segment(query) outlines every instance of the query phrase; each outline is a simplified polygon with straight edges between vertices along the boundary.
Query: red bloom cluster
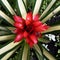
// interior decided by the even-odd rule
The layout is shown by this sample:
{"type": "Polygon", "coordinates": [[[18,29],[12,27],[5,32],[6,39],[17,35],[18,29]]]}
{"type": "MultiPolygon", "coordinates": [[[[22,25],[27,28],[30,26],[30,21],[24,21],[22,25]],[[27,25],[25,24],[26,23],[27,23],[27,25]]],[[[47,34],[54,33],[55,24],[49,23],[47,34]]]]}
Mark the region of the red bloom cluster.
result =
{"type": "Polygon", "coordinates": [[[27,13],[26,20],[25,20],[19,16],[15,15],[13,17],[15,21],[14,25],[16,28],[14,32],[17,34],[15,38],[14,42],[18,42],[22,40],[22,38],[26,38],[26,41],[29,45],[31,47],[34,45],[32,44],[37,44],[39,36],[40,38],[41,36],[41,32],[42,32],[48,29],[50,27],[45,24],[43,24],[40,20],[39,22],[39,18],[40,16],[38,14],[34,16],[33,17],[32,12],[28,12],[30,13],[27,13]]]}

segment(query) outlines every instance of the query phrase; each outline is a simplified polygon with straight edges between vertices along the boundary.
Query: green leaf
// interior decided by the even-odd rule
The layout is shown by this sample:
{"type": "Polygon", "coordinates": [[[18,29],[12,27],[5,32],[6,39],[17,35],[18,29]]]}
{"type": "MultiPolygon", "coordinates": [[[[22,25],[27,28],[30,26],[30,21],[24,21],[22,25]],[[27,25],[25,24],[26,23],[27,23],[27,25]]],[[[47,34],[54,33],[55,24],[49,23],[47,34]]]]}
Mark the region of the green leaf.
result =
{"type": "Polygon", "coordinates": [[[23,0],[24,4],[26,7],[27,9],[27,0],[23,0]]]}
{"type": "Polygon", "coordinates": [[[33,15],[39,14],[38,13],[41,6],[42,0],[36,0],[36,3],[33,11],[33,15]]]}
{"type": "Polygon", "coordinates": [[[39,38],[38,41],[43,43],[47,43],[50,42],[48,39],[44,38],[39,38]]]}
{"type": "Polygon", "coordinates": [[[22,56],[24,48],[24,42],[21,46],[21,48],[19,48],[18,55],[18,56],[17,60],[21,60],[22,58],[22,56]]]}
{"type": "Polygon", "coordinates": [[[27,15],[26,9],[24,5],[22,0],[17,0],[19,9],[21,13],[21,15],[25,20],[26,18],[26,13],[27,15]]]}
{"type": "Polygon", "coordinates": [[[15,35],[11,34],[13,35],[10,35],[0,36],[0,43],[2,41],[6,41],[12,39],[14,39],[15,35]]]}
{"type": "Polygon", "coordinates": [[[60,49],[59,48],[58,53],[60,53],[60,49]]]}
{"type": "Polygon", "coordinates": [[[13,9],[10,5],[7,0],[3,1],[5,0],[0,0],[0,2],[4,8],[8,11],[13,15],[15,15],[15,13],[13,9]]]}
{"type": "Polygon", "coordinates": [[[0,30],[2,31],[6,31],[7,33],[8,29],[6,27],[0,26],[0,30]]]}
{"type": "Polygon", "coordinates": [[[4,31],[0,31],[0,36],[4,35],[8,35],[12,33],[5,31],[4,31]]]}
{"type": "Polygon", "coordinates": [[[17,0],[16,0],[14,8],[16,11],[15,11],[17,15],[21,16],[21,13],[19,9],[18,2],[17,0]]]}
{"type": "Polygon", "coordinates": [[[0,55],[1,55],[10,50],[13,49],[13,48],[21,43],[21,40],[20,42],[14,43],[14,41],[11,42],[5,46],[0,49],[0,55]]]}
{"type": "Polygon", "coordinates": [[[19,50],[19,52],[18,59],[16,60],[29,60],[28,56],[29,58],[29,46],[24,42],[19,50]]]}
{"type": "Polygon", "coordinates": [[[56,60],[56,58],[51,54],[42,46],[43,50],[43,54],[50,60],[56,60]]]}
{"type": "Polygon", "coordinates": [[[9,26],[5,27],[12,32],[15,30],[15,27],[7,27],[9,26]]]}
{"type": "Polygon", "coordinates": [[[25,43],[22,56],[22,60],[27,60],[28,56],[28,54],[29,46],[25,43]]]}
{"type": "Polygon", "coordinates": [[[43,24],[45,22],[50,18],[60,11],[60,6],[59,6],[47,16],[42,20],[43,24]]]}
{"type": "Polygon", "coordinates": [[[0,17],[1,17],[11,24],[12,26],[14,23],[13,19],[12,19],[5,14],[4,12],[0,10],[0,17]]]}
{"type": "Polygon", "coordinates": [[[47,31],[41,32],[43,33],[41,34],[50,32],[60,30],[60,25],[56,25],[58,26],[53,26],[46,30],[47,31]]]}
{"type": "Polygon", "coordinates": [[[46,14],[49,10],[54,4],[56,1],[57,0],[52,0],[47,7],[40,17],[41,20],[46,14]]]}
{"type": "Polygon", "coordinates": [[[27,11],[32,11],[33,12],[36,1],[37,0],[27,0],[27,11]]]}
{"type": "Polygon", "coordinates": [[[40,48],[36,43],[34,46],[34,48],[35,52],[39,60],[43,60],[43,56],[42,52],[40,48]]]}
{"type": "Polygon", "coordinates": [[[6,55],[1,58],[1,60],[6,60],[16,51],[19,47],[20,46],[17,47],[11,51],[6,54],[6,55]]]}

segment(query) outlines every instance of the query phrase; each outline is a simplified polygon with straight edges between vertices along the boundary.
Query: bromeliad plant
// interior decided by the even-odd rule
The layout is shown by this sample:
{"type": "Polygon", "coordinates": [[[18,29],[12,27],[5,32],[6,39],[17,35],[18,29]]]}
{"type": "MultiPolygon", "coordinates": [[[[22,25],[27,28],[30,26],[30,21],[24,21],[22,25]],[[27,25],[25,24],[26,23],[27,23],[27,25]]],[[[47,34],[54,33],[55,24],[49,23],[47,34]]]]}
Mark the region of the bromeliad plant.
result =
{"type": "Polygon", "coordinates": [[[16,16],[13,16],[15,21],[14,26],[16,27],[15,31],[14,31],[17,35],[14,41],[14,42],[18,42],[22,40],[22,38],[26,38],[26,41],[29,45],[31,47],[35,44],[37,44],[38,40],[38,38],[42,37],[41,36],[41,32],[42,32],[48,29],[50,27],[48,26],[47,25],[42,23],[42,22],[39,21],[39,15],[37,15],[33,16],[32,13],[33,12],[29,12],[28,14],[27,12],[26,20],[25,20],[20,17],[15,15],[16,16]]]}
{"type": "MultiPolygon", "coordinates": [[[[39,60],[44,60],[45,57],[49,59],[50,60],[56,60],[56,58],[51,55],[43,46],[42,43],[47,43],[50,41],[44,38],[45,34],[49,33],[50,32],[60,30],[60,25],[56,26],[48,26],[45,22],[47,21],[58,12],[60,11],[60,6],[59,6],[47,16],[46,15],[49,10],[53,5],[56,1],[57,0],[52,0],[51,2],[42,14],[40,15],[39,11],[41,6],[42,0],[38,0],[34,1],[36,0],[33,1],[34,5],[34,9],[32,12],[32,8],[29,8],[30,4],[29,6],[28,2],[29,4],[28,0],[15,0],[17,1],[13,0],[16,2],[16,7],[13,11],[13,8],[12,8],[7,0],[0,0],[0,2],[4,8],[9,12],[7,13],[11,13],[8,15],[6,15],[1,9],[0,11],[0,15],[1,19],[5,20],[6,21],[10,24],[12,25],[10,26],[0,26],[0,29],[5,32],[3,33],[7,35],[3,36],[5,35],[0,36],[0,42],[4,45],[2,46],[1,44],[0,53],[0,59],[2,60],[6,60],[13,56],[12,54],[15,53],[16,50],[16,54],[19,56],[15,56],[15,59],[13,60],[31,60],[31,51],[29,50],[34,50],[34,51],[33,55],[35,53],[38,59],[39,60]],[[6,43],[7,42],[9,43],[6,43]],[[3,44],[4,43],[6,44],[3,44]]],[[[13,4],[12,5],[13,7],[13,4]]]]}

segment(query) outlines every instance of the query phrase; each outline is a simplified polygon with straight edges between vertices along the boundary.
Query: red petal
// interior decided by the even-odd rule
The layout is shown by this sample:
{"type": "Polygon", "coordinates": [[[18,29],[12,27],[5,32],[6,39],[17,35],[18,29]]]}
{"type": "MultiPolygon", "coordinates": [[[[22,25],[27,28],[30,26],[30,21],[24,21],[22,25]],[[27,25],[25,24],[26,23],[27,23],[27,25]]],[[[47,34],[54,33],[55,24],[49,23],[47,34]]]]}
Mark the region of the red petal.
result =
{"type": "Polygon", "coordinates": [[[18,33],[20,30],[16,28],[14,31],[14,33],[18,33]]]}
{"type": "Polygon", "coordinates": [[[35,26],[35,31],[40,32],[42,32],[48,29],[50,27],[44,24],[43,25],[36,27],[35,26]]]}
{"type": "Polygon", "coordinates": [[[13,17],[16,23],[17,22],[23,23],[24,22],[24,18],[23,20],[20,16],[14,15],[13,17]]]}
{"type": "Polygon", "coordinates": [[[45,24],[42,25],[42,26],[45,30],[49,28],[50,27],[45,24]]]}
{"type": "Polygon", "coordinates": [[[15,39],[14,42],[18,42],[21,41],[22,37],[23,39],[23,34],[18,34],[15,39]]]}
{"type": "Polygon", "coordinates": [[[34,35],[36,34],[32,34],[31,36],[30,34],[30,39],[36,44],[38,41],[37,36],[34,35]]]}
{"type": "Polygon", "coordinates": [[[42,34],[40,33],[38,37],[38,38],[42,38],[42,34]]]}
{"type": "Polygon", "coordinates": [[[25,31],[23,35],[25,36],[23,37],[28,37],[28,32],[25,31]]]}
{"type": "Polygon", "coordinates": [[[39,39],[40,36],[41,39],[42,35],[40,32],[37,32],[36,35],[39,39]]]}
{"type": "Polygon", "coordinates": [[[42,38],[42,34],[40,32],[39,37],[42,38]]]}
{"type": "Polygon", "coordinates": [[[42,22],[38,21],[34,22],[33,21],[33,26],[39,26],[43,24],[42,22]]]}
{"type": "Polygon", "coordinates": [[[29,44],[30,48],[32,48],[34,44],[35,43],[31,42],[29,44]]]}
{"type": "Polygon", "coordinates": [[[26,19],[26,25],[29,25],[32,21],[32,12],[31,12],[27,14],[26,19]]]}
{"type": "Polygon", "coordinates": [[[29,45],[31,49],[32,48],[34,44],[31,39],[27,37],[26,40],[26,41],[29,45]]]}
{"type": "Polygon", "coordinates": [[[23,27],[24,29],[23,24],[17,22],[13,25],[16,27],[20,29],[23,29],[23,27]]]}
{"type": "Polygon", "coordinates": [[[14,31],[14,33],[18,34],[24,32],[20,29],[16,28],[14,31]]]}
{"type": "Polygon", "coordinates": [[[44,31],[44,28],[43,28],[40,26],[39,26],[35,28],[35,31],[42,33],[40,32],[44,31]]]}
{"type": "Polygon", "coordinates": [[[37,15],[33,16],[33,20],[36,21],[38,21],[40,16],[39,14],[35,14],[37,15]]]}
{"type": "Polygon", "coordinates": [[[29,44],[31,42],[30,38],[27,37],[26,40],[27,43],[29,44]]]}

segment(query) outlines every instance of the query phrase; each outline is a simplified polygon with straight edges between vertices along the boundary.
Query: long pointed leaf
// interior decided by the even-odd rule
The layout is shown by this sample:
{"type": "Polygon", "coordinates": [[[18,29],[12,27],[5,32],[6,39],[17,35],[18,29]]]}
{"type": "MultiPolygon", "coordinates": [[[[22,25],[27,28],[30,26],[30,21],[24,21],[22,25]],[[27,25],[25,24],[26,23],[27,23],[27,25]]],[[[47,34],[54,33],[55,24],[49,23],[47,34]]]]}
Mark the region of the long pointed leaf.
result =
{"type": "Polygon", "coordinates": [[[10,5],[7,0],[1,0],[2,2],[6,7],[11,14],[14,15],[16,14],[13,9],[10,5]]]}
{"type": "Polygon", "coordinates": [[[0,30],[5,31],[9,30],[5,27],[1,26],[0,26],[0,30]]]}
{"type": "Polygon", "coordinates": [[[23,0],[26,6],[26,1],[28,0],[23,0]]]}
{"type": "Polygon", "coordinates": [[[19,42],[14,43],[14,41],[5,46],[0,49],[0,55],[10,50],[16,46],[21,43],[21,41],[19,42]]]}
{"type": "Polygon", "coordinates": [[[44,17],[46,14],[56,1],[57,0],[52,0],[48,6],[45,10],[40,17],[40,19],[44,17]]]}
{"type": "Polygon", "coordinates": [[[0,36],[0,42],[2,41],[11,40],[9,39],[14,39],[15,35],[7,35],[3,36],[0,36]]]}
{"type": "Polygon", "coordinates": [[[60,30],[60,25],[56,26],[51,27],[47,30],[43,32],[42,31],[42,35],[44,33],[52,32],[53,31],[60,30]]]}
{"type": "Polygon", "coordinates": [[[42,20],[43,24],[45,22],[53,16],[60,11],[60,6],[59,6],[53,11],[46,17],[42,20]]]}
{"type": "Polygon", "coordinates": [[[2,58],[0,59],[2,60],[6,60],[16,51],[19,47],[20,46],[17,47],[8,53],[2,58]]]}
{"type": "Polygon", "coordinates": [[[24,5],[22,0],[16,0],[18,1],[18,5],[22,16],[25,20],[26,19],[26,15],[27,13],[24,5]]]}
{"type": "Polygon", "coordinates": [[[43,46],[43,54],[50,60],[56,60],[55,56],[54,58],[43,46]]]}
{"type": "Polygon", "coordinates": [[[42,52],[40,48],[37,44],[34,45],[34,48],[38,52],[36,53],[38,57],[38,60],[40,55],[40,59],[43,60],[43,55],[42,55],[42,52]],[[38,53],[38,54],[37,53],[38,53]],[[39,55],[39,56],[38,55],[39,55]]]}
{"type": "Polygon", "coordinates": [[[8,28],[12,33],[15,29],[15,27],[5,27],[8,28]]]}
{"type": "Polygon", "coordinates": [[[34,8],[33,15],[36,15],[39,11],[40,5],[41,7],[42,0],[36,0],[36,3],[34,8]]]}
{"type": "Polygon", "coordinates": [[[4,31],[0,31],[0,36],[7,35],[11,34],[11,32],[4,31]]]}
{"type": "Polygon", "coordinates": [[[12,25],[14,24],[14,21],[3,12],[0,10],[0,16],[3,18],[12,25]]]}
{"type": "Polygon", "coordinates": [[[22,60],[27,60],[28,54],[29,46],[26,44],[25,44],[22,57],[22,60]]]}
{"type": "Polygon", "coordinates": [[[47,43],[51,41],[48,40],[43,38],[39,38],[38,41],[43,43],[47,43]]]}

